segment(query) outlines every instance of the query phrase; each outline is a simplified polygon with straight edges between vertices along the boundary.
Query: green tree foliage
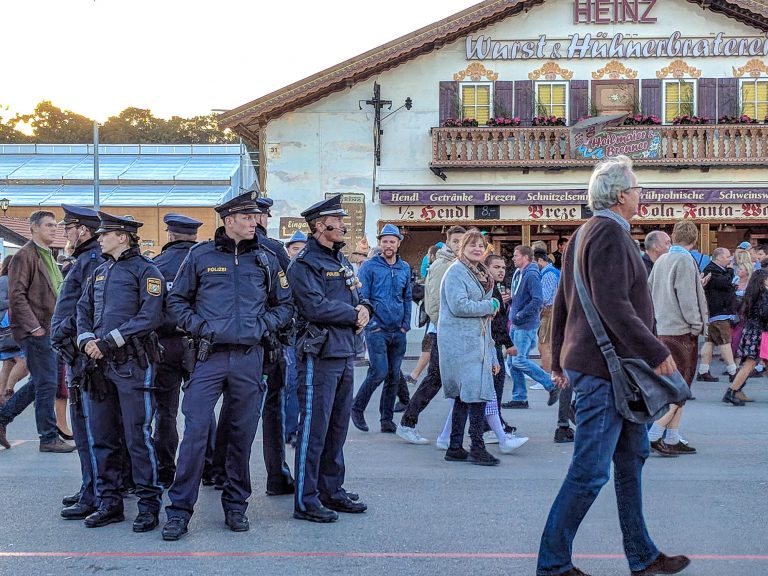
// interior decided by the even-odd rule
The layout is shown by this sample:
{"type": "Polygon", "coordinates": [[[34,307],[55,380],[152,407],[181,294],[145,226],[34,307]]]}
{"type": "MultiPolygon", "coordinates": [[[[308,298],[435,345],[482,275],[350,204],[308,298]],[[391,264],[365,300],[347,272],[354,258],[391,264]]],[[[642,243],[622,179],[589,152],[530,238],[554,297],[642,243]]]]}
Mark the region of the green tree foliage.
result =
{"type": "MultiPolygon", "coordinates": [[[[175,116],[168,120],[156,117],[147,109],[129,107],[118,114],[109,118],[100,128],[100,141],[104,143],[137,144],[160,144],[164,143],[209,144],[232,143],[238,141],[237,134],[219,128],[216,114],[197,116],[186,118],[175,116]]],[[[44,143],[90,143],[93,139],[93,120],[73,112],[56,107],[49,101],[43,101],[38,104],[32,114],[19,115],[4,122],[0,115],[0,142],[9,143],[27,142],[44,143]],[[27,123],[32,128],[33,134],[28,136],[18,131],[16,127],[20,122],[27,123]]]]}

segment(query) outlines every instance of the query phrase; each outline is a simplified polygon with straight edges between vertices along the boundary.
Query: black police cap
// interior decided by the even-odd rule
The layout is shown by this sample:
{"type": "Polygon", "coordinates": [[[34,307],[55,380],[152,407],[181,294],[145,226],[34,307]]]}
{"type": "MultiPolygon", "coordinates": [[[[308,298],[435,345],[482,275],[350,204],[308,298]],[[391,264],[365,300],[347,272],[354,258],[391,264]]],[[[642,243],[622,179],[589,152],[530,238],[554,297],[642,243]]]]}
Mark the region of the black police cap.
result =
{"type": "Polygon", "coordinates": [[[219,205],[214,208],[221,218],[235,214],[252,214],[261,213],[261,210],[257,204],[255,199],[251,198],[251,193],[246,193],[235,197],[228,201],[219,205]]]}
{"type": "Polygon", "coordinates": [[[116,216],[100,211],[99,210],[100,225],[97,231],[98,234],[116,231],[132,234],[138,234],[138,228],[144,225],[131,216],[126,215],[121,217],[116,216]]]}
{"type": "Polygon", "coordinates": [[[172,213],[168,213],[162,218],[169,232],[181,234],[196,234],[197,230],[202,224],[202,222],[180,214],[172,213]]]}
{"type": "Polygon", "coordinates": [[[89,208],[65,204],[60,205],[64,211],[64,217],[59,223],[65,226],[69,225],[86,226],[93,229],[99,228],[100,220],[98,212],[89,208]]]}
{"type": "Polygon", "coordinates": [[[300,214],[307,222],[326,216],[348,216],[348,214],[343,208],[341,203],[342,195],[340,194],[316,203],[306,209],[300,214]]]}

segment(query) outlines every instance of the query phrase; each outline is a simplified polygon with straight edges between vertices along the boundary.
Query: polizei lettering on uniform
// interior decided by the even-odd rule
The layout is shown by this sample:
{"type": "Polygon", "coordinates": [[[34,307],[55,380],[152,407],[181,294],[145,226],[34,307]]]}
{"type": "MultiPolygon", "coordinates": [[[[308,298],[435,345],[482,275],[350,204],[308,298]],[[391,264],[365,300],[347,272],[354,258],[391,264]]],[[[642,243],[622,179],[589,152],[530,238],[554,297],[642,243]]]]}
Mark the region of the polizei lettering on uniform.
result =
{"type": "Polygon", "coordinates": [[[627,38],[621,33],[610,35],[602,31],[594,35],[574,33],[565,40],[548,40],[546,35],[540,35],[537,40],[501,41],[482,35],[475,37],[469,36],[466,40],[466,60],[587,59],[662,58],[718,57],[736,56],[751,57],[760,57],[768,55],[768,38],[758,37],[727,37],[721,32],[711,37],[683,37],[679,31],[675,31],[669,37],[642,39],[627,38]]]}

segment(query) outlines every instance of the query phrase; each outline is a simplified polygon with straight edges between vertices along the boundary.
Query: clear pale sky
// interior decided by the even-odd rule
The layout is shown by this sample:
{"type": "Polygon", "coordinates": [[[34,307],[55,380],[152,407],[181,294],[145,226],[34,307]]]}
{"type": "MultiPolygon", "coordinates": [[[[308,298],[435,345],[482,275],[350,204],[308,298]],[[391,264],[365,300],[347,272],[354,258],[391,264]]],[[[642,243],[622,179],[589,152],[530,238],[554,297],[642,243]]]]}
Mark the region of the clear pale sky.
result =
{"type": "Polygon", "coordinates": [[[348,0],[204,0],[0,0],[3,52],[0,86],[0,115],[7,118],[14,112],[30,113],[37,102],[49,99],[56,105],[101,121],[131,105],[150,109],[160,117],[203,115],[217,108],[233,108],[471,6],[480,0],[388,0],[377,3],[348,0]]]}

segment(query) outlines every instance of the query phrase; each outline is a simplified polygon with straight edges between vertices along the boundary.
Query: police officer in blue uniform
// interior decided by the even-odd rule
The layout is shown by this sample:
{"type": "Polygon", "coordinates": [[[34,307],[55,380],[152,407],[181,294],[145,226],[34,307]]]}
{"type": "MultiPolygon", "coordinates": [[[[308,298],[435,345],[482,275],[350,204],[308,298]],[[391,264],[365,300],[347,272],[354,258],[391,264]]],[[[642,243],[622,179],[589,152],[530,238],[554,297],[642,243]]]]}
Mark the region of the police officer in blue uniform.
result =
{"type": "MultiPolygon", "coordinates": [[[[181,385],[183,380],[188,378],[183,365],[185,348],[188,340],[183,330],[179,329],[170,314],[166,314],[165,322],[158,332],[163,349],[163,361],[158,365],[155,383],[156,414],[154,439],[158,462],[159,481],[166,488],[170,487],[174,480],[176,467],[176,453],[179,442],[177,427],[177,418],[181,385]]],[[[153,261],[162,274],[168,291],[170,291],[177,273],[189,251],[196,243],[197,231],[203,222],[179,214],[169,213],[163,217],[169,241],[163,247],[161,252],[153,261]]]]}
{"type": "Polygon", "coordinates": [[[227,446],[226,477],[221,499],[227,526],[235,532],[247,531],[249,527],[246,511],[251,490],[249,460],[264,395],[262,341],[266,333],[275,333],[289,322],[294,313],[287,279],[274,255],[261,247],[256,232],[256,214],[260,211],[250,194],[243,194],[215,208],[225,224],[216,231],[214,240],[193,247],[178,273],[168,299],[168,306],[179,326],[198,339],[198,359],[185,392],[182,408],[185,418],[185,431],[180,447],[175,481],[168,493],[171,503],[166,509],[168,520],[162,531],[164,540],[177,540],[185,534],[197,499],[203,470],[205,446],[215,404],[223,392],[230,406],[227,416],[230,433],[227,446]]]}
{"type": "Polygon", "coordinates": [[[161,273],[151,261],[140,254],[138,229],[143,224],[129,217],[118,217],[100,212],[99,244],[107,261],[98,266],[90,277],[77,306],[77,347],[96,363],[88,376],[84,407],[96,479],[96,494],[100,501],[99,508],[84,519],[86,527],[98,527],[123,520],[121,437],[120,424],[130,459],[139,512],[133,524],[133,532],[146,532],[157,527],[162,491],[158,481],[156,455],[151,437],[154,406],[152,391],[155,362],[160,358],[154,332],[162,323],[164,283],[161,273]]]}
{"type": "Polygon", "coordinates": [[[341,252],[346,231],[343,219],[347,214],[341,206],[341,194],[317,203],[301,213],[309,224],[312,234],[305,247],[290,264],[288,271],[296,305],[304,322],[296,343],[298,360],[299,400],[301,415],[299,442],[296,449],[296,485],[294,517],[315,522],[332,522],[338,519],[337,512],[358,513],[365,511],[368,507],[343,489],[345,472],[343,450],[349,423],[353,391],[353,360],[355,353],[355,333],[361,331],[370,320],[371,305],[358,296],[358,282],[351,265],[341,252]]]}
{"type": "Polygon", "coordinates": [[[77,329],[77,303],[92,272],[104,261],[96,236],[100,223],[98,212],[88,208],[63,204],[64,216],[62,221],[67,239],[74,248],[73,254],[74,262],[69,268],[59,295],[51,322],[51,343],[67,366],[67,381],[70,388],[70,417],[73,436],[80,461],[82,482],[79,492],[64,498],[61,516],[68,520],[83,519],[98,509],[98,500],[95,495],[93,466],[87,438],[85,414],[83,410],[82,389],[81,385],[85,360],[76,345],[77,329]]]}
{"type": "MultiPolygon", "coordinates": [[[[290,345],[285,347],[286,355],[285,401],[284,420],[285,441],[295,448],[298,442],[299,410],[297,392],[298,382],[297,377],[295,347],[295,333],[290,345]]],[[[305,246],[308,239],[302,230],[297,230],[285,244],[289,258],[293,259],[305,246]]]]}

